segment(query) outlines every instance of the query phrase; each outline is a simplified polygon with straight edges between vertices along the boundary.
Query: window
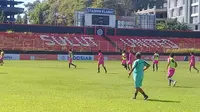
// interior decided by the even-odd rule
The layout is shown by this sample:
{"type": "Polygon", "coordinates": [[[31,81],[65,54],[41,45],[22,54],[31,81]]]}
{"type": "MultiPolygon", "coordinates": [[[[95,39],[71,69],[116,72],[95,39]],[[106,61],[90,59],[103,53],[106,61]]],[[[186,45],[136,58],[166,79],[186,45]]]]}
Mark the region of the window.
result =
{"type": "Polygon", "coordinates": [[[183,7],[180,7],[179,12],[179,16],[182,16],[183,14],[183,7]]]}
{"type": "Polygon", "coordinates": [[[174,7],[177,7],[178,3],[178,0],[175,0],[174,5],[174,7]]]}
{"type": "Polygon", "coordinates": [[[192,23],[194,24],[198,23],[198,16],[194,16],[196,17],[192,17],[192,23]]]}
{"type": "Polygon", "coordinates": [[[192,14],[198,13],[198,6],[193,6],[192,9],[192,14]]]}
{"type": "Polygon", "coordinates": [[[198,30],[198,25],[195,25],[195,30],[198,30]]]}
{"type": "Polygon", "coordinates": [[[192,0],[192,3],[197,3],[199,1],[197,0],[192,0]]]}
{"type": "Polygon", "coordinates": [[[167,3],[164,3],[163,6],[163,8],[167,8],[167,3]]]}
{"type": "Polygon", "coordinates": [[[92,25],[109,25],[109,16],[97,15],[92,15],[92,25]]]}
{"type": "Polygon", "coordinates": [[[172,17],[176,16],[174,14],[174,9],[172,9],[171,14],[172,17]]]}

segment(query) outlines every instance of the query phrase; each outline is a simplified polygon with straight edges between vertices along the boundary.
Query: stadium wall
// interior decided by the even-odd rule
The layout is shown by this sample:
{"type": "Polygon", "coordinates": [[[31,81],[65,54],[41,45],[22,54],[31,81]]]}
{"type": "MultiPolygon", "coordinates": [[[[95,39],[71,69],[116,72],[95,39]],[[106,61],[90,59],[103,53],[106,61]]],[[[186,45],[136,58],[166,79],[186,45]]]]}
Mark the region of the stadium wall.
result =
{"type": "Polygon", "coordinates": [[[39,25],[34,25],[16,24],[0,24],[0,31],[2,32],[6,32],[10,30],[14,32],[23,32],[42,33],[65,34],[72,34],[91,35],[95,35],[99,29],[102,29],[104,31],[104,35],[113,36],[133,36],[150,37],[170,37],[189,38],[200,38],[200,32],[184,31],[163,31],[153,30],[135,29],[116,28],[94,27],[82,27],[62,26],[57,26],[39,25]]]}
{"type": "MultiPolygon", "coordinates": [[[[70,57],[66,54],[57,54],[59,55],[53,54],[5,54],[4,59],[7,60],[50,60],[67,61],[69,58],[70,57]]],[[[96,61],[97,59],[97,55],[74,55],[73,59],[76,61],[96,61]]],[[[104,58],[106,60],[119,60],[117,61],[121,60],[121,56],[119,55],[105,55],[104,58]]],[[[188,56],[177,56],[174,58],[178,61],[188,61],[188,56]]],[[[142,58],[149,61],[152,61],[152,55],[143,55],[143,57],[142,58]]],[[[160,57],[160,61],[166,61],[168,57],[167,55],[161,55],[160,57]]],[[[200,56],[196,56],[196,61],[200,61],[200,56]]]]}
{"type": "MultiPolygon", "coordinates": [[[[5,59],[8,60],[68,60],[67,52],[71,47],[75,51],[75,55],[74,60],[96,60],[97,51],[100,49],[104,52],[105,56],[105,60],[120,60],[120,52],[119,47],[121,50],[133,47],[135,52],[142,51],[145,56],[143,58],[147,60],[151,60],[154,51],[158,50],[162,56],[161,55],[161,60],[166,60],[169,54],[165,53],[166,48],[167,49],[192,48],[200,48],[200,32],[193,32],[171,31],[160,31],[152,30],[132,29],[128,29],[97,27],[69,27],[55,26],[33,25],[4,24],[0,24],[0,49],[5,49],[6,51],[5,59]],[[4,33],[9,30],[13,31],[13,33],[4,33]]],[[[187,60],[188,54],[182,54],[177,54],[176,59],[182,61],[187,60]]],[[[198,56],[196,60],[199,60],[198,56]]],[[[199,53],[195,55],[200,55],[199,53]]]]}

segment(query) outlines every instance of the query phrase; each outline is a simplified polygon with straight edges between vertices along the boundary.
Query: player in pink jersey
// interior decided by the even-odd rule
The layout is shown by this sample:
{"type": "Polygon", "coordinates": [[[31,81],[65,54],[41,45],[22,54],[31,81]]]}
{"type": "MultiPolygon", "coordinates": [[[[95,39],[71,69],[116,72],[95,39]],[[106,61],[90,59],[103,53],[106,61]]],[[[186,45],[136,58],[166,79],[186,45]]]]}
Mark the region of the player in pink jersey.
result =
{"type": "Polygon", "coordinates": [[[191,72],[191,68],[193,67],[199,74],[199,70],[196,68],[195,63],[195,57],[193,52],[191,52],[190,55],[191,56],[190,59],[189,65],[190,63],[189,68],[190,74],[191,72]]]}
{"type": "Polygon", "coordinates": [[[122,63],[121,61],[122,67],[123,65],[126,70],[128,69],[127,64],[127,58],[125,49],[122,53],[122,63]]]}
{"type": "Polygon", "coordinates": [[[104,65],[104,57],[101,51],[102,50],[99,50],[98,55],[98,73],[100,73],[100,65],[102,65],[105,71],[106,74],[107,72],[107,70],[105,66],[104,65]]]}
{"type": "Polygon", "coordinates": [[[70,49],[68,53],[69,55],[69,70],[71,67],[71,65],[75,67],[76,69],[77,66],[76,65],[72,63],[73,59],[73,53],[71,49],[70,49]]]}
{"type": "Polygon", "coordinates": [[[156,71],[158,71],[158,67],[159,59],[159,55],[157,51],[156,51],[153,56],[153,70],[154,72],[156,67],[156,71]]]}
{"type": "Polygon", "coordinates": [[[2,51],[0,53],[0,64],[2,67],[4,63],[3,59],[4,61],[4,50],[2,48],[2,51]]]}
{"type": "Polygon", "coordinates": [[[133,63],[134,59],[133,60],[134,56],[133,54],[129,49],[129,54],[128,67],[129,71],[131,67],[132,68],[133,63]]]}
{"type": "Polygon", "coordinates": [[[167,76],[169,84],[170,87],[172,82],[174,87],[175,86],[177,82],[178,81],[173,80],[172,77],[174,76],[175,70],[177,66],[177,63],[174,58],[174,53],[171,53],[169,59],[168,57],[168,62],[166,70],[167,68],[168,72],[168,78],[167,76]]]}

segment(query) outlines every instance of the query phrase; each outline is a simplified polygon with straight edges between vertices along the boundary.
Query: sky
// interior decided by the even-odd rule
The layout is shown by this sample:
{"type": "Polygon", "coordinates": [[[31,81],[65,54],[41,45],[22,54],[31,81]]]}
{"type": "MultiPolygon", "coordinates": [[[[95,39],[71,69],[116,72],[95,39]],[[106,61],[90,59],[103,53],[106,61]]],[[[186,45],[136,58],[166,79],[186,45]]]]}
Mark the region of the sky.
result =
{"type": "MultiPolygon", "coordinates": [[[[36,0],[14,0],[17,1],[23,1],[25,4],[29,2],[34,2],[36,0]]],[[[20,7],[24,8],[24,4],[21,4],[16,7],[20,7]]]]}
{"type": "MultiPolygon", "coordinates": [[[[36,0],[14,0],[16,1],[20,1],[24,2],[24,3],[16,6],[16,7],[25,8],[24,6],[24,4],[25,4],[29,2],[34,2],[36,0]]],[[[15,19],[17,16],[18,15],[15,15],[15,19]]],[[[20,15],[23,16],[23,14],[20,15]]],[[[25,9],[25,10],[26,10],[27,9],[25,9]]]]}

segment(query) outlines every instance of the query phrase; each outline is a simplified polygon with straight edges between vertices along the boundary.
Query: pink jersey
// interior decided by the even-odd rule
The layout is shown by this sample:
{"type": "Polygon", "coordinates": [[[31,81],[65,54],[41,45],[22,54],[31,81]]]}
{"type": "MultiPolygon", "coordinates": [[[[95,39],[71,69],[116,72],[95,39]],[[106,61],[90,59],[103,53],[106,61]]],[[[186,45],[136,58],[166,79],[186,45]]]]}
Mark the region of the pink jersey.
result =
{"type": "Polygon", "coordinates": [[[129,62],[133,62],[134,60],[133,61],[134,55],[131,53],[129,53],[129,62]]]}
{"type": "Polygon", "coordinates": [[[193,55],[191,55],[190,59],[190,63],[195,63],[195,56],[193,55]]]}
{"type": "Polygon", "coordinates": [[[98,56],[98,60],[99,62],[103,62],[104,61],[104,57],[102,53],[99,53],[98,56]]]}

